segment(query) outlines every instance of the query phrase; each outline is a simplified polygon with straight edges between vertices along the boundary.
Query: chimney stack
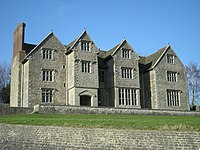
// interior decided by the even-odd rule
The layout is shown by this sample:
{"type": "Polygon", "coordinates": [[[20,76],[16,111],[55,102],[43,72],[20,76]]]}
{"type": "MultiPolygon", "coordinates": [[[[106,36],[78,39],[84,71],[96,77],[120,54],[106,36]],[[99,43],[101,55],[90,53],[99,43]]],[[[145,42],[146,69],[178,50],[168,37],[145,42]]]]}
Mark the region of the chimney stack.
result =
{"type": "Polygon", "coordinates": [[[25,23],[20,23],[17,27],[15,31],[14,32],[14,38],[13,53],[13,57],[14,59],[17,55],[19,61],[20,61],[24,58],[25,54],[23,51],[24,41],[25,27],[25,23]]]}

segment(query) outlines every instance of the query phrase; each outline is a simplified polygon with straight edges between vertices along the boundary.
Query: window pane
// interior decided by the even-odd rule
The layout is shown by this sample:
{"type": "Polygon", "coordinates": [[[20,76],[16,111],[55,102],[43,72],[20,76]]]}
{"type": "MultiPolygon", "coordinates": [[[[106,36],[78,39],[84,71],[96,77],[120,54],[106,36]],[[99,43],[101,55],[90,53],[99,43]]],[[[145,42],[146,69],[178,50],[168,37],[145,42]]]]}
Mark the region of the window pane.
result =
{"type": "Polygon", "coordinates": [[[130,68],[121,68],[122,79],[123,78],[127,78],[131,79],[133,77],[132,74],[132,70],[134,69],[130,68]]]}
{"type": "Polygon", "coordinates": [[[82,64],[82,72],[86,73],[90,73],[91,69],[90,68],[90,62],[87,62],[83,61],[82,64]]]}
{"type": "Polygon", "coordinates": [[[137,102],[136,97],[136,90],[134,89],[130,89],[126,88],[128,89],[119,89],[119,105],[129,106],[132,105],[132,106],[137,105],[136,100],[137,102]]]}
{"type": "Polygon", "coordinates": [[[179,106],[179,91],[173,90],[167,90],[167,102],[168,106],[172,106],[176,107],[179,106]]]}

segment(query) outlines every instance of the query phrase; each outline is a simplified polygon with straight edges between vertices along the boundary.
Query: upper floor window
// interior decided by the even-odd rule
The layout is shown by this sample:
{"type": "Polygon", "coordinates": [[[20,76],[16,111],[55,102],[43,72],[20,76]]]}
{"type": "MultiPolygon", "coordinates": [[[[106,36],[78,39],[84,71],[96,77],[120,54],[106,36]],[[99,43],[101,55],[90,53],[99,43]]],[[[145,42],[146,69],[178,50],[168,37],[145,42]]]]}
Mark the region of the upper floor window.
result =
{"type": "Polygon", "coordinates": [[[54,71],[52,70],[42,70],[42,81],[53,81],[54,71]]]}
{"type": "Polygon", "coordinates": [[[172,82],[177,82],[177,73],[175,72],[168,71],[167,74],[167,81],[172,82]]]}
{"type": "Polygon", "coordinates": [[[174,55],[168,54],[167,55],[167,63],[172,64],[174,64],[174,55]]]}
{"type": "Polygon", "coordinates": [[[85,41],[82,41],[81,44],[81,50],[84,51],[90,51],[90,43],[85,41]]]}
{"type": "Polygon", "coordinates": [[[131,58],[130,54],[130,50],[124,49],[122,49],[122,58],[129,59],[131,58]]]}
{"type": "Polygon", "coordinates": [[[91,69],[91,63],[88,61],[82,61],[82,72],[86,73],[90,73],[91,69]]]}
{"type": "Polygon", "coordinates": [[[121,68],[121,70],[122,78],[126,78],[131,79],[133,76],[133,69],[131,68],[121,68]]]}
{"type": "Polygon", "coordinates": [[[105,72],[102,70],[100,70],[99,75],[99,80],[100,82],[104,82],[105,80],[105,72]]]}
{"type": "Polygon", "coordinates": [[[42,58],[45,59],[53,59],[53,50],[51,49],[42,49],[42,58]]]}
{"type": "Polygon", "coordinates": [[[53,89],[42,89],[42,102],[45,103],[52,103],[53,101],[53,89]]]}
{"type": "Polygon", "coordinates": [[[180,106],[179,101],[179,91],[175,90],[167,90],[167,100],[168,106],[174,106],[175,107],[180,106]]]}
{"type": "Polygon", "coordinates": [[[130,89],[126,88],[128,89],[121,88],[123,89],[119,89],[119,105],[131,105],[129,106],[137,105],[137,104],[136,89],[130,89]]]}

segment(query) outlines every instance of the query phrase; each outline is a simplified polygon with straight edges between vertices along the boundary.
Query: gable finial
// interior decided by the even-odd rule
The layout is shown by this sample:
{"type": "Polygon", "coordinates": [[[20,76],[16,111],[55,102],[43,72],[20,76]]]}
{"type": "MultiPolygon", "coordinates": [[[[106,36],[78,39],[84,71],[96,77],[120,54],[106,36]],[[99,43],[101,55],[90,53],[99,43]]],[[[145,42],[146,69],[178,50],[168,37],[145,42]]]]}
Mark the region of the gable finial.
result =
{"type": "Polygon", "coordinates": [[[53,33],[53,29],[51,29],[52,34],[53,33]]]}
{"type": "Polygon", "coordinates": [[[168,45],[170,45],[170,42],[168,42],[168,45]]]}
{"type": "Polygon", "coordinates": [[[84,31],[86,31],[86,27],[84,27],[84,31]]]}

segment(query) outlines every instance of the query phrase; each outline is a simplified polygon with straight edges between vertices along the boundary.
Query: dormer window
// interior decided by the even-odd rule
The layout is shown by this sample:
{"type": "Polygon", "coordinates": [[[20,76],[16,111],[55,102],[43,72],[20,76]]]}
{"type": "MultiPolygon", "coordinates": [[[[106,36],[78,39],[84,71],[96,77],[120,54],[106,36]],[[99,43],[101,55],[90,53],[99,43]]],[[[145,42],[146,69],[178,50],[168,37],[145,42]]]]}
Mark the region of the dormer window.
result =
{"type": "Polygon", "coordinates": [[[53,59],[53,50],[51,49],[42,49],[42,59],[53,59]]]}
{"type": "Polygon", "coordinates": [[[81,50],[84,51],[88,51],[89,53],[90,49],[90,43],[86,41],[81,41],[81,50]]]}
{"type": "Polygon", "coordinates": [[[122,58],[128,59],[132,58],[130,56],[130,50],[126,49],[122,49],[122,58]]]}
{"type": "Polygon", "coordinates": [[[174,55],[168,54],[167,55],[167,63],[172,64],[174,64],[174,55]]]}

